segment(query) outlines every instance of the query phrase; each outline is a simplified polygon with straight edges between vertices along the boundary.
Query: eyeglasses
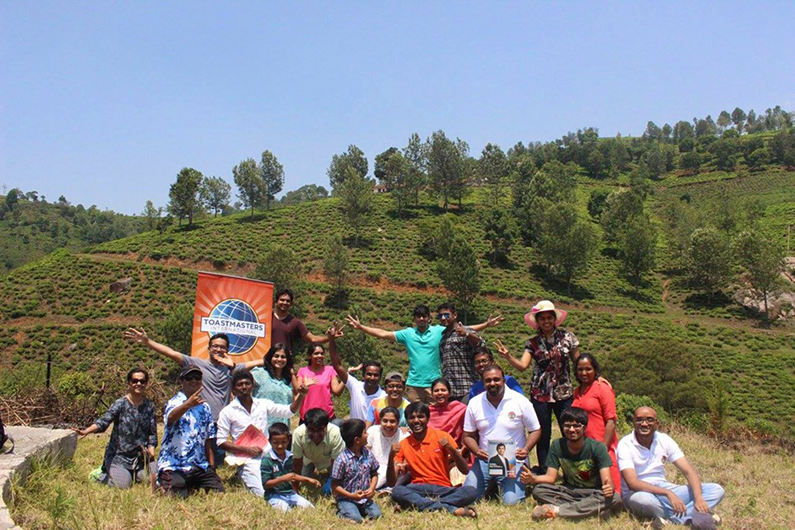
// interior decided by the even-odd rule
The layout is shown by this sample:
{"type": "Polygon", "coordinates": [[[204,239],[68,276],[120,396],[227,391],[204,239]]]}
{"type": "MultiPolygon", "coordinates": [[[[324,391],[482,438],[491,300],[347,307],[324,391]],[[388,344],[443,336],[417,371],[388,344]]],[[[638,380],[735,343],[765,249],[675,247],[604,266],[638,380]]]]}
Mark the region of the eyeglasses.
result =
{"type": "Polygon", "coordinates": [[[134,385],[147,385],[148,381],[144,379],[137,379],[133,378],[129,380],[129,384],[134,385]]]}
{"type": "Polygon", "coordinates": [[[217,350],[224,351],[228,351],[228,346],[222,345],[210,345],[209,348],[211,350],[217,350]]]}
{"type": "Polygon", "coordinates": [[[202,375],[200,374],[189,374],[182,379],[185,381],[201,381],[202,379],[202,375]]]}
{"type": "Polygon", "coordinates": [[[440,320],[445,319],[449,319],[453,316],[449,313],[441,313],[437,315],[437,318],[440,320]]]}
{"type": "Polygon", "coordinates": [[[649,424],[649,425],[653,424],[657,422],[657,418],[635,418],[634,420],[635,424],[641,425],[644,424],[649,424]]]}
{"type": "Polygon", "coordinates": [[[564,429],[579,429],[583,428],[583,424],[579,423],[565,423],[563,426],[564,429]]]}

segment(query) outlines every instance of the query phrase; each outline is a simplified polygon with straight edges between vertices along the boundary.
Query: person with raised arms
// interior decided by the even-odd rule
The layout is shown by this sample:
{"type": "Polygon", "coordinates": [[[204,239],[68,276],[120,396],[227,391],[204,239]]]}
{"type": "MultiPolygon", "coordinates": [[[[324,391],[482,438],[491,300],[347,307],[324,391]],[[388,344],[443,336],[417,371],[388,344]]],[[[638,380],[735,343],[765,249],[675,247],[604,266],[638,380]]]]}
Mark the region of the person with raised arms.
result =
{"type": "Polygon", "coordinates": [[[463,325],[459,320],[457,312],[453,304],[449,303],[443,303],[437,307],[437,317],[441,325],[445,326],[440,343],[440,352],[444,377],[449,383],[450,401],[464,402],[472,385],[479,379],[474,367],[474,356],[478,349],[485,347],[485,342],[474,329],[463,325]]]}
{"type": "MultiPolygon", "coordinates": [[[[446,327],[439,325],[430,325],[430,309],[425,305],[418,305],[413,312],[413,318],[414,326],[395,331],[390,331],[363,325],[357,316],[347,315],[348,322],[353,328],[380,339],[399,343],[406,347],[409,363],[409,373],[407,383],[406,397],[412,402],[416,401],[431,402],[430,386],[433,381],[441,376],[441,368],[440,345],[442,338],[442,334],[446,327]]],[[[488,327],[495,326],[503,320],[502,316],[490,317],[484,322],[470,328],[475,331],[480,331],[488,327]]]]}
{"type": "Polygon", "coordinates": [[[252,394],[254,383],[252,374],[248,370],[236,372],[232,377],[232,386],[236,396],[221,412],[218,419],[216,440],[218,446],[228,452],[244,455],[251,458],[245,463],[237,468],[238,477],[246,486],[250,492],[260,497],[264,494],[261,476],[261,457],[270,448],[257,445],[238,445],[234,442],[245,432],[248,427],[253,425],[263,436],[267,436],[270,417],[286,419],[291,417],[299,408],[307,393],[307,388],[304,380],[299,384],[296,395],[290,405],[277,404],[268,399],[253,398],[252,394]]]}
{"type": "Polygon", "coordinates": [[[452,487],[449,476],[449,461],[453,462],[460,473],[465,474],[469,468],[456,443],[448,433],[428,427],[430,412],[429,407],[421,402],[414,402],[406,409],[411,435],[400,442],[399,447],[387,472],[387,482],[392,487],[392,499],[403,508],[424,511],[446,511],[460,517],[477,517],[477,512],[471,506],[477,498],[478,492],[473,486],[452,487]],[[398,476],[410,472],[411,480],[409,484],[396,484],[398,476]]]}
{"type": "Polygon", "coordinates": [[[339,379],[348,390],[350,398],[349,404],[350,418],[355,419],[367,420],[367,414],[370,403],[375,400],[385,397],[386,393],[380,386],[383,368],[378,361],[367,361],[362,363],[363,381],[360,381],[343,366],[337,347],[336,340],[343,336],[342,326],[335,324],[327,330],[327,336],[329,340],[329,351],[332,365],[336,372],[339,379]]]}

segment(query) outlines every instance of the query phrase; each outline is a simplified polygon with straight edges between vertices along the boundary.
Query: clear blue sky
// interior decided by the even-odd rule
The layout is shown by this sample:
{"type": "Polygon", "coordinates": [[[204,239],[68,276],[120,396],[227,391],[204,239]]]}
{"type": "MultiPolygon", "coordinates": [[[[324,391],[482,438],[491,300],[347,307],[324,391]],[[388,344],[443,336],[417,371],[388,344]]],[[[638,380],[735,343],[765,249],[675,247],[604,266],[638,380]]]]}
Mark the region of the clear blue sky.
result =
{"type": "Polygon", "coordinates": [[[795,111],[795,30],[795,2],[363,2],[63,2],[8,1],[0,3],[0,185],[38,191],[52,201],[62,194],[72,202],[138,214],[148,199],[165,206],[169,187],[182,167],[189,166],[232,182],[231,168],[243,159],[271,149],[285,167],[285,191],[313,182],[329,187],[325,172],[332,156],[354,143],[364,150],[372,166],[374,156],[391,146],[403,147],[412,131],[425,138],[438,129],[467,141],[476,157],[488,141],[507,149],[518,141],[549,141],[578,128],[594,125],[602,135],[641,134],[648,119],[660,125],[735,108],[760,112],[777,104],[795,111]]]}

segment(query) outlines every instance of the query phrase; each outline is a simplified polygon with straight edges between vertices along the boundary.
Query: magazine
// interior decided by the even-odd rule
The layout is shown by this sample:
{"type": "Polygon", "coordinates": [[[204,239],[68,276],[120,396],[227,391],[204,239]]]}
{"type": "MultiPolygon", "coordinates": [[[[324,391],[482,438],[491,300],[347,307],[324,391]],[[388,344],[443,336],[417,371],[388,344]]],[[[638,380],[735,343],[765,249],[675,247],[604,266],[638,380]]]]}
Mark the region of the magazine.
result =
{"type": "Polygon", "coordinates": [[[494,477],[516,477],[517,465],[515,454],[516,445],[514,440],[489,440],[488,449],[488,464],[489,476],[494,477]]]}
{"type": "MultiPolygon", "coordinates": [[[[256,446],[260,447],[265,451],[269,446],[269,442],[267,437],[262,431],[252,424],[250,424],[233,443],[235,446],[256,446]]],[[[228,452],[224,460],[229,466],[238,466],[243,465],[250,461],[253,457],[245,453],[239,452],[233,450],[228,452]]]]}

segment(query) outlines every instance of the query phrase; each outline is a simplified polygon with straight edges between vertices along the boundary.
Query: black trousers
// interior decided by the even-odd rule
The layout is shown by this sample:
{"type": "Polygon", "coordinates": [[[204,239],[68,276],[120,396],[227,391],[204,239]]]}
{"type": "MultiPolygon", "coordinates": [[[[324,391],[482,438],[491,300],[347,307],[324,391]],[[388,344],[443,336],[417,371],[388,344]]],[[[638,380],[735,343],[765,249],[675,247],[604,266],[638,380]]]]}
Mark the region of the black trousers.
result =
{"type": "Polygon", "coordinates": [[[211,469],[204,470],[199,467],[193,467],[190,471],[186,472],[171,470],[167,470],[159,472],[159,481],[161,486],[167,494],[172,494],[182,498],[187,497],[192,490],[203,489],[206,491],[211,491],[224,492],[224,487],[215,471],[211,469]]]}

